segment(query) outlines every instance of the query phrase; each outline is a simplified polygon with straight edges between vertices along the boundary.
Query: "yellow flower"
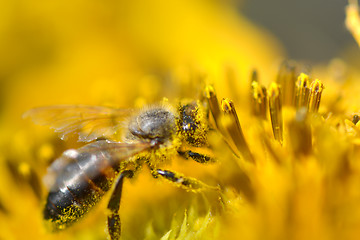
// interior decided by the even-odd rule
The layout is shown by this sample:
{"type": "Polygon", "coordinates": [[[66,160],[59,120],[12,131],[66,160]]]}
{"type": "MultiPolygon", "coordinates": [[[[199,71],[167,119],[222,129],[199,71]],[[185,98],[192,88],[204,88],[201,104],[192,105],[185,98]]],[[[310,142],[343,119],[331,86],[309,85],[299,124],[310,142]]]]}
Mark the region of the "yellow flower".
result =
{"type": "MultiPolygon", "coordinates": [[[[43,3],[29,1],[20,5],[9,2],[2,3],[0,34],[0,47],[3,53],[0,62],[2,81],[0,117],[0,239],[103,239],[108,235],[105,231],[109,194],[83,219],[73,226],[58,233],[49,233],[42,215],[47,192],[41,185],[47,166],[67,149],[76,148],[82,145],[74,140],[62,141],[49,130],[21,119],[22,113],[32,107],[57,104],[87,104],[126,108],[140,107],[159,102],[165,97],[170,104],[185,99],[199,99],[211,108],[210,121],[209,141],[217,163],[204,165],[179,158],[174,159],[168,168],[198,179],[217,189],[200,193],[187,192],[155,179],[144,169],[135,179],[125,180],[120,211],[123,239],[357,239],[360,229],[360,166],[357,160],[359,156],[359,110],[356,78],[360,75],[344,61],[334,60],[327,68],[315,67],[313,73],[303,72],[301,65],[290,61],[283,63],[278,71],[272,67],[284,54],[273,38],[258,30],[229,5],[215,1],[175,1],[155,0],[136,3],[125,1],[100,2],[96,1],[54,1],[43,3]]],[[[355,6],[353,1],[348,9],[348,26],[356,39],[360,26],[355,6]]]]}

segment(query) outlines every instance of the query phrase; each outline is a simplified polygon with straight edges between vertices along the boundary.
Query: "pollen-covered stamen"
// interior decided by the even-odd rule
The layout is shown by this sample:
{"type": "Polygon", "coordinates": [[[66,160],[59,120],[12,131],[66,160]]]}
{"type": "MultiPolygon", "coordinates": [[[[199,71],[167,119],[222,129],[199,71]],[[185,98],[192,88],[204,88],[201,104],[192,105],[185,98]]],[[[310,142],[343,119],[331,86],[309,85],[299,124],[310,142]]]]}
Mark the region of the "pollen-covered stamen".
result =
{"type": "Polygon", "coordinates": [[[321,97],[324,87],[321,81],[317,79],[315,81],[311,83],[310,88],[310,95],[308,109],[309,107],[309,112],[318,112],[320,104],[321,97]]]}
{"type": "Polygon", "coordinates": [[[272,126],[273,130],[274,137],[281,145],[283,142],[283,126],[282,109],[282,105],[280,88],[278,84],[274,83],[273,82],[270,86],[268,96],[269,94],[269,107],[272,126]]]}
{"type": "Polygon", "coordinates": [[[301,154],[306,155],[310,153],[311,153],[312,147],[312,137],[310,124],[309,124],[307,119],[308,111],[306,107],[302,107],[296,112],[296,116],[295,117],[289,124],[289,133],[290,141],[294,154],[297,155],[301,154]]]}
{"type": "Polygon", "coordinates": [[[225,122],[224,127],[231,138],[232,141],[235,145],[237,149],[240,153],[247,161],[254,162],[254,159],[247,144],[241,128],[239,120],[237,116],[236,110],[232,101],[228,99],[223,99],[221,104],[222,108],[223,111],[225,115],[225,119],[226,119],[230,120],[225,122]]]}
{"type": "Polygon", "coordinates": [[[260,85],[257,81],[253,81],[251,85],[251,98],[253,105],[253,110],[255,115],[260,117],[264,119],[266,119],[267,105],[267,97],[266,88],[260,85]]]}
{"type": "Polygon", "coordinates": [[[297,84],[296,87],[296,108],[299,109],[302,107],[308,107],[309,97],[310,96],[309,79],[308,75],[301,73],[298,78],[297,84]]]}
{"type": "Polygon", "coordinates": [[[210,111],[214,119],[216,127],[223,136],[226,137],[226,133],[221,124],[219,123],[222,116],[220,108],[219,102],[214,89],[212,86],[208,85],[207,87],[206,85],[205,91],[206,97],[208,100],[210,111]]]}
{"type": "Polygon", "coordinates": [[[276,81],[282,89],[282,93],[281,98],[283,104],[288,106],[292,106],[294,105],[295,95],[294,97],[295,87],[296,75],[295,71],[296,69],[295,65],[285,61],[280,67],[276,81]]]}
{"type": "Polygon", "coordinates": [[[212,86],[208,85],[205,90],[205,95],[208,100],[210,112],[211,112],[215,122],[215,125],[217,129],[221,134],[223,136],[224,140],[233,151],[237,158],[239,153],[238,153],[234,144],[231,140],[231,138],[224,128],[224,124],[220,123],[224,118],[223,119],[223,115],[220,110],[220,106],[214,89],[212,86]]]}
{"type": "Polygon", "coordinates": [[[208,85],[205,89],[206,98],[207,98],[209,103],[209,107],[215,121],[216,127],[218,127],[218,120],[220,117],[220,108],[218,100],[214,89],[212,86],[208,85]]]}

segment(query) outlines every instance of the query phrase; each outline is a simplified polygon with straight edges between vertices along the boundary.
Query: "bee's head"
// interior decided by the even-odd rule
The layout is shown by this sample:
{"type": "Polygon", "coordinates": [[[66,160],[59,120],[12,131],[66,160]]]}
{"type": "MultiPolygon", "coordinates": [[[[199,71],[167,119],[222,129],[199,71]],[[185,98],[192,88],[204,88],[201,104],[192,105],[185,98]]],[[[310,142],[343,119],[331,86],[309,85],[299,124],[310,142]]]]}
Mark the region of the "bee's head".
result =
{"type": "Polygon", "coordinates": [[[180,105],[179,110],[179,118],[178,125],[179,133],[184,137],[186,142],[190,145],[199,147],[206,145],[207,141],[206,135],[208,130],[207,115],[205,110],[203,106],[194,100],[193,102],[184,105],[180,105]]]}

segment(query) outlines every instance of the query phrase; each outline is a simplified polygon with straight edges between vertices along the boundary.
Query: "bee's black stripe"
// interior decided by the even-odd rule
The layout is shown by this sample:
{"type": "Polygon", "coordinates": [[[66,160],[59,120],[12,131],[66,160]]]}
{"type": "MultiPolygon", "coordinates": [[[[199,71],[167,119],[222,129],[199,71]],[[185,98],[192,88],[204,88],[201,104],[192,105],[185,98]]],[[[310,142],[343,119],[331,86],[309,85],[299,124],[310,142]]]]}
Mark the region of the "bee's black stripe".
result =
{"type": "Polygon", "coordinates": [[[61,212],[56,206],[49,198],[48,200],[45,207],[44,212],[44,217],[46,220],[50,219],[54,219],[61,215],[61,212]]]}
{"type": "MultiPolygon", "coordinates": [[[[44,211],[44,218],[50,220],[54,229],[63,229],[68,226],[88,212],[101,198],[109,189],[118,175],[121,168],[119,162],[114,159],[112,155],[105,150],[95,149],[102,146],[97,142],[96,145],[88,145],[77,150],[72,149],[65,152],[57,161],[58,165],[53,165],[53,170],[57,170],[57,177],[51,188],[44,211]]],[[[129,155],[132,154],[130,150],[129,155]]]]}
{"type": "Polygon", "coordinates": [[[74,192],[68,185],[66,188],[72,196],[74,200],[72,204],[73,205],[81,204],[83,203],[83,199],[82,201],[80,197],[79,199],[79,196],[75,193],[77,192],[74,192]]]}
{"type": "Polygon", "coordinates": [[[47,203],[44,210],[44,218],[52,220],[57,228],[61,228],[65,225],[71,224],[77,218],[66,218],[67,214],[71,214],[72,209],[78,212],[79,216],[86,212],[89,207],[99,200],[110,187],[108,176],[116,175],[114,171],[105,161],[101,162],[102,159],[97,159],[96,156],[90,153],[81,153],[77,155],[73,151],[74,156],[70,158],[70,162],[62,169],[56,183],[58,189],[52,189],[48,196],[47,203]],[[104,171],[99,171],[99,165],[108,169],[101,169],[104,171]]]}
{"type": "Polygon", "coordinates": [[[105,186],[108,185],[107,182],[106,176],[101,173],[100,173],[98,177],[93,179],[95,179],[95,180],[100,177],[101,178],[105,178],[95,183],[96,182],[85,175],[86,180],[88,183],[90,188],[102,195],[109,189],[106,188],[105,190],[105,186]]]}
{"type": "Polygon", "coordinates": [[[44,210],[44,218],[47,219],[57,220],[64,212],[64,210],[73,205],[74,201],[73,197],[67,189],[66,188],[65,192],[59,190],[56,192],[50,192],[48,196],[47,203],[44,210]]]}
{"type": "Polygon", "coordinates": [[[90,181],[92,181],[92,183],[104,193],[110,190],[112,183],[112,179],[116,176],[116,172],[111,168],[106,171],[107,172],[99,171],[98,173],[95,177],[91,179],[89,178],[90,181]]]}
{"type": "Polygon", "coordinates": [[[61,212],[51,200],[49,200],[48,203],[50,203],[51,207],[52,208],[59,214],[61,214],[61,212]]]}

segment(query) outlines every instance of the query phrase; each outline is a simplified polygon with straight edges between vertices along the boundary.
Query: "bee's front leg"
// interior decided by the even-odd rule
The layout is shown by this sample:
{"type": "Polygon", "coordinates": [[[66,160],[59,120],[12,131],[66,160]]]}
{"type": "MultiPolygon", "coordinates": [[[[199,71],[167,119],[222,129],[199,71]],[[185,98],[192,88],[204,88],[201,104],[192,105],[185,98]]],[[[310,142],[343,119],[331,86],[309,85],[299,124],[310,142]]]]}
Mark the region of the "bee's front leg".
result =
{"type": "Polygon", "coordinates": [[[159,176],[173,183],[177,186],[189,191],[196,192],[200,192],[206,190],[219,190],[219,188],[210,186],[204,183],[197,179],[185,176],[182,174],[173,171],[158,169],[154,170],[153,171],[153,176],[157,178],[159,176]]]}
{"type": "Polygon", "coordinates": [[[189,150],[185,151],[178,151],[179,155],[185,158],[186,159],[190,158],[197,162],[202,163],[213,163],[217,161],[212,157],[208,156],[208,155],[196,152],[189,150]]]}
{"type": "Polygon", "coordinates": [[[113,191],[109,202],[107,207],[110,211],[110,213],[108,217],[108,230],[110,237],[111,240],[116,240],[120,239],[121,233],[121,226],[120,217],[119,213],[121,196],[124,177],[126,177],[131,178],[133,175],[133,171],[129,170],[126,170],[121,173],[116,181],[114,190],[113,191]]]}

